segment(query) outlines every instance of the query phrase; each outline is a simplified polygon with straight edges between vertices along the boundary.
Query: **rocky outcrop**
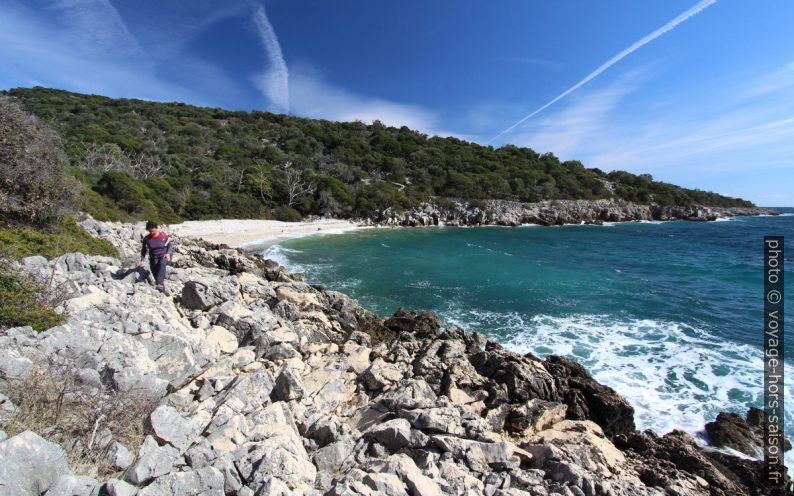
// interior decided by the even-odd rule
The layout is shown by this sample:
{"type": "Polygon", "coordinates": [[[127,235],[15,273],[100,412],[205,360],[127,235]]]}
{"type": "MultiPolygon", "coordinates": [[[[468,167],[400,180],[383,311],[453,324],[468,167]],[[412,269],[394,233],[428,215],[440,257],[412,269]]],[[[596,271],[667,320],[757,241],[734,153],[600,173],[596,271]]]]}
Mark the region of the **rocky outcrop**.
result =
{"type": "Polygon", "coordinates": [[[88,221],[84,227],[120,246],[121,259],[70,254],[50,261],[36,257],[23,260],[19,270],[47,276],[70,287],[67,323],[40,333],[24,327],[0,331],[0,390],[9,396],[0,403],[13,416],[13,384],[43,360],[72,364],[86,380],[84,387],[148,395],[157,400],[146,414],[147,434],[140,446],[122,446],[120,433],[108,430],[100,435],[117,477],[105,481],[70,475],[56,454],[82,448],[66,437],[50,442],[26,432],[0,442],[0,483],[14,483],[32,467],[32,458],[13,456],[23,445],[28,453],[41,452],[52,466],[28,492],[56,488],[81,494],[164,494],[493,495],[712,495],[775,494],[759,484],[761,463],[703,449],[689,436],[675,431],[663,437],[635,431],[631,406],[612,389],[595,381],[582,366],[566,358],[515,354],[479,335],[454,326],[444,327],[435,314],[400,311],[383,320],[342,293],[309,284],[269,262],[223,247],[180,239],[167,282],[171,296],[162,295],[123,266],[124,257],[135,258],[138,230],[135,226],[88,221]]]}
{"type": "MultiPolygon", "coordinates": [[[[752,457],[758,457],[763,456],[763,442],[766,423],[763,411],[757,408],[750,408],[744,418],[734,412],[723,412],[718,414],[715,420],[705,425],[705,430],[712,445],[722,448],[729,448],[752,457]]],[[[792,447],[787,437],[784,441],[784,450],[788,451],[792,447]]]]}
{"type": "Polygon", "coordinates": [[[497,225],[514,226],[525,224],[553,225],[574,224],[601,224],[605,222],[672,220],[710,221],[720,218],[749,215],[774,215],[780,212],[754,207],[728,207],[643,205],[616,199],[582,200],[551,200],[534,203],[526,203],[503,200],[484,200],[476,202],[446,199],[435,199],[417,208],[398,212],[391,208],[374,213],[365,223],[390,226],[430,226],[434,225],[463,226],[497,225]]]}

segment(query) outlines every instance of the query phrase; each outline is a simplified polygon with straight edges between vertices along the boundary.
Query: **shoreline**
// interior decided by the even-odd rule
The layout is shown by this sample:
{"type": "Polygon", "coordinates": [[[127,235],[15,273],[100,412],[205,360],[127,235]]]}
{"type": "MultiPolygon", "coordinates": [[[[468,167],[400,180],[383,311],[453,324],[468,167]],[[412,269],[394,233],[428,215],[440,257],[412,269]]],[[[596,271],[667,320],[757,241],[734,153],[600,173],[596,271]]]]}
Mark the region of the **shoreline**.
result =
{"type": "MultiPolygon", "coordinates": [[[[19,267],[32,277],[47,275],[57,284],[72,283],[67,323],[37,333],[31,328],[16,328],[0,334],[0,343],[12,359],[1,363],[21,378],[44,360],[58,358],[69,374],[98,377],[110,370],[113,382],[99,382],[111,392],[135,392],[151,399],[134,418],[152,429],[145,436],[123,437],[130,423],[126,417],[103,425],[117,452],[130,456],[112,458],[114,470],[80,479],[87,486],[107,491],[117,486],[144,494],[167,494],[182,486],[195,494],[252,494],[277,489],[284,494],[382,494],[384,486],[394,494],[454,495],[467,493],[504,495],[613,494],[712,496],[716,494],[779,494],[762,477],[762,462],[724,454],[679,430],[660,435],[636,429],[634,408],[618,392],[594,378],[582,364],[559,355],[540,357],[514,352],[480,334],[444,324],[433,312],[409,312],[401,308],[383,319],[348,296],[237,250],[184,238],[167,278],[172,297],[165,298],[134,273],[124,272],[121,259],[70,253],[53,260],[29,256],[19,267]]],[[[9,457],[11,473],[43,472],[71,480],[73,468],[59,461],[86,445],[74,442],[94,437],[97,423],[89,420],[81,429],[50,439],[36,435],[37,425],[9,437],[4,446],[50,457],[9,457]]],[[[80,225],[116,246],[122,259],[138,254],[140,224],[103,223],[90,219],[80,225]]],[[[745,417],[723,415],[704,427],[718,434],[749,427],[758,410],[745,417]]],[[[726,436],[711,440],[744,449],[726,436]]],[[[90,460],[101,463],[107,454],[97,451],[90,460]]],[[[25,382],[10,397],[26,394],[25,382]]],[[[749,448],[761,439],[752,433],[749,448]]]]}
{"type": "MultiPolygon", "coordinates": [[[[511,228],[522,227],[611,226],[634,223],[655,224],[688,220],[679,218],[663,219],[630,219],[610,221],[589,222],[583,221],[549,225],[535,222],[524,222],[516,224],[484,223],[472,223],[460,224],[443,222],[427,224],[405,224],[369,223],[361,219],[322,218],[295,222],[258,219],[227,219],[186,221],[178,224],[165,225],[166,231],[174,235],[192,239],[198,239],[243,250],[249,253],[263,251],[290,239],[321,234],[335,234],[364,229],[392,228],[435,228],[458,227],[464,228],[493,227],[511,228]]],[[[771,217],[791,214],[765,214],[731,215],[703,221],[708,222],[730,221],[738,217],[771,217]]]]}
{"type": "Polygon", "coordinates": [[[246,219],[222,219],[218,220],[188,221],[179,224],[174,224],[166,227],[171,234],[188,238],[199,239],[218,244],[225,244],[233,248],[239,248],[247,251],[264,250],[285,240],[297,237],[319,234],[337,233],[355,230],[362,227],[356,222],[345,219],[320,219],[296,222],[288,222],[272,220],[246,219]]]}

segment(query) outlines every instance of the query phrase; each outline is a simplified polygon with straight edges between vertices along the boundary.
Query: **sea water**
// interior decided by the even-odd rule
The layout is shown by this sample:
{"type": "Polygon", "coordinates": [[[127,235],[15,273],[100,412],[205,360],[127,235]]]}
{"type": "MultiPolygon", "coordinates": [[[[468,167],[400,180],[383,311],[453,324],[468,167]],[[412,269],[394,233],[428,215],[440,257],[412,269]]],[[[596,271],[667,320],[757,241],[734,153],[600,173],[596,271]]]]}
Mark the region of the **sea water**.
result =
{"type": "MultiPolygon", "coordinates": [[[[652,429],[661,434],[678,427],[703,438],[703,424],[725,410],[744,414],[748,406],[762,406],[763,280],[763,235],[786,236],[785,306],[789,309],[794,293],[794,208],[782,216],[741,217],[717,222],[636,222],[590,225],[459,228],[382,228],[291,240],[270,249],[266,255],[332,289],[343,291],[383,317],[400,308],[435,311],[445,323],[480,332],[517,352],[531,352],[536,355],[561,354],[583,363],[596,379],[616,389],[633,405],[638,429],[652,429]]],[[[794,337],[786,342],[787,369],[794,367],[794,337]]],[[[794,436],[794,408],[786,410],[786,434],[794,436]]],[[[794,401],[794,388],[787,371],[787,397],[794,401]]]]}

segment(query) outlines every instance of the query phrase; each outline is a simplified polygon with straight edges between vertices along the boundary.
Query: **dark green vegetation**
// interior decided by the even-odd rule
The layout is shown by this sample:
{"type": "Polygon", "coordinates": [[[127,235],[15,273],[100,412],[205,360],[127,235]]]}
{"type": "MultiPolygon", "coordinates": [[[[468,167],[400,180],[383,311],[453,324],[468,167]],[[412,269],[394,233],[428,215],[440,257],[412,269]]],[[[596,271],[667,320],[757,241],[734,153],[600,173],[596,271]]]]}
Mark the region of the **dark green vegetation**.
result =
{"type": "Polygon", "coordinates": [[[42,295],[44,288],[39,284],[25,277],[13,272],[7,267],[3,266],[0,270],[0,327],[30,326],[39,331],[47,329],[65,322],[65,316],[56,312],[42,295]]]}
{"type": "Polygon", "coordinates": [[[23,226],[11,226],[0,224],[0,254],[12,258],[20,258],[35,255],[39,255],[52,258],[71,252],[78,252],[91,255],[99,255],[117,257],[118,253],[115,247],[108,241],[92,237],[71,218],[64,218],[57,223],[47,227],[35,229],[23,226]]]}
{"type": "Polygon", "coordinates": [[[46,281],[35,281],[16,272],[10,260],[33,255],[52,257],[75,251],[91,254],[118,256],[116,249],[106,241],[93,238],[75,222],[73,215],[75,197],[83,186],[68,173],[68,160],[60,138],[55,131],[35,117],[23,111],[17,104],[6,97],[0,96],[0,326],[17,326],[28,325],[39,331],[63,323],[65,316],[55,311],[62,299],[62,290],[53,287],[46,281]]]}
{"type": "Polygon", "coordinates": [[[226,217],[298,219],[302,215],[366,216],[375,210],[390,207],[400,209],[416,206],[434,196],[474,199],[506,199],[532,202],[547,199],[591,199],[616,197],[641,203],[654,202],[667,205],[751,206],[751,202],[655,181],[650,176],[585,168],[579,161],[560,162],[553,154],[539,154],[530,149],[508,146],[496,149],[452,138],[428,137],[405,127],[395,128],[379,124],[341,123],[271,114],[196,107],[177,103],[161,103],[76,94],[58,90],[37,88],[8,90],[25,108],[53,126],[63,139],[73,174],[86,186],[77,205],[100,219],[157,218],[162,221],[226,217]]]}

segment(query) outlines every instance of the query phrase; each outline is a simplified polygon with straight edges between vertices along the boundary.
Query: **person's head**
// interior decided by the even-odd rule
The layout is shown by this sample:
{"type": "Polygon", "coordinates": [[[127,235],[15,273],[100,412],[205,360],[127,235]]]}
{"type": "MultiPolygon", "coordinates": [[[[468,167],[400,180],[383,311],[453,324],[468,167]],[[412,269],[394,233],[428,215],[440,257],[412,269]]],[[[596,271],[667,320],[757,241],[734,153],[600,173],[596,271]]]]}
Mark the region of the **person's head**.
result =
{"type": "Polygon", "coordinates": [[[148,221],[146,224],[146,229],[151,235],[155,235],[158,233],[159,227],[157,223],[153,221],[148,221]]]}

